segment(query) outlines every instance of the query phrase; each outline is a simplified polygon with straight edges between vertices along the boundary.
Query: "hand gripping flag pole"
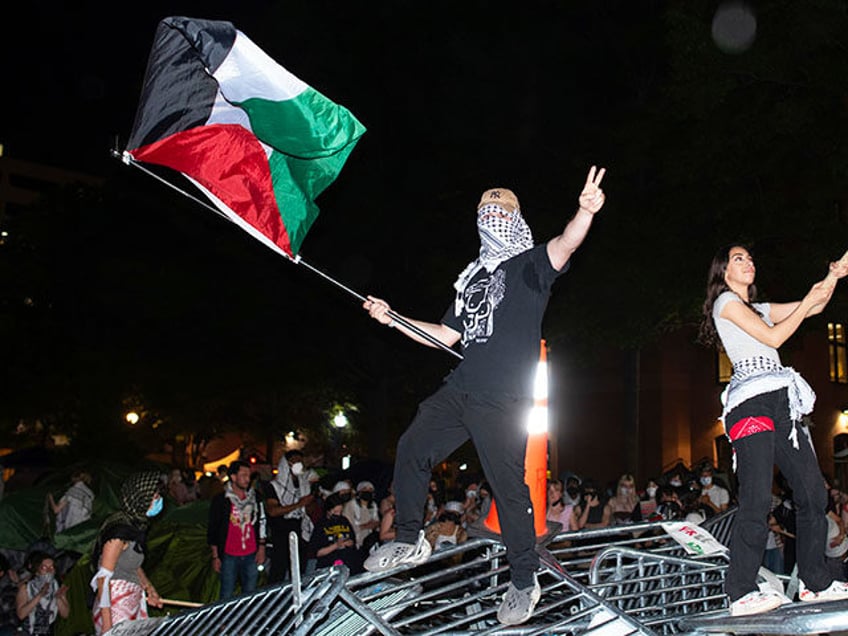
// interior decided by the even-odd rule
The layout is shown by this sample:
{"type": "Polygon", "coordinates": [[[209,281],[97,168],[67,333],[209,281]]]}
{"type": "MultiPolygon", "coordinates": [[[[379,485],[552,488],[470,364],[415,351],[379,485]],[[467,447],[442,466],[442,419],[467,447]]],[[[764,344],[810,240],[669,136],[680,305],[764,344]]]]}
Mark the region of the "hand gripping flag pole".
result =
{"type": "MultiPolygon", "coordinates": [[[[345,107],[339,106],[274,61],[230,22],[172,16],[159,21],[149,57],[137,112],[126,150],[113,154],[224,217],[294,263],[301,264],[364,303],[367,299],[304,261],[299,255],[300,246],[319,212],[314,199],[336,179],[365,128],[345,107]],[[201,201],[142,167],[139,162],[154,164],[180,172],[209,199],[201,201]]],[[[462,355],[392,311],[390,317],[426,341],[462,359],[462,355]]]]}
{"type": "MultiPolygon", "coordinates": [[[[221,217],[235,223],[235,221],[214,206],[194,195],[182,189],[134,160],[131,154],[112,149],[111,154],[127,165],[134,167],[164,184],[179,193],[221,217]]],[[[260,238],[260,242],[264,243],[274,251],[284,257],[290,262],[304,267],[364,303],[368,300],[366,297],[304,260],[300,255],[291,256],[276,245],[260,238]]],[[[462,355],[444,343],[391,310],[387,314],[399,324],[433,344],[458,358],[463,359],[462,355]]]]}
{"type": "MultiPolygon", "coordinates": [[[[534,382],[534,401],[526,422],[528,434],[525,456],[525,482],[529,489],[534,518],[534,527],[537,538],[547,534],[548,530],[546,518],[547,496],[547,453],[548,387],[547,352],[546,341],[541,339],[540,354],[534,382]]],[[[489,531],[497,534],[501,532],[496,502],[493,500],[483,525],[489,531]]]]}

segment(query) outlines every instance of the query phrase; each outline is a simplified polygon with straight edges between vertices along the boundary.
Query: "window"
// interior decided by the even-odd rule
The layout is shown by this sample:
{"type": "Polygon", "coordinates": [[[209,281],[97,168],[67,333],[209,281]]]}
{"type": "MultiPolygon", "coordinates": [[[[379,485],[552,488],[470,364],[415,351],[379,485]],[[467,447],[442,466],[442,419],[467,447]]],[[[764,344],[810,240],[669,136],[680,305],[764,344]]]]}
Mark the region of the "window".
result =
{"type": "Polygon", "coordinates": [[[827,326],[828,330],[829,361],[830,367],[829,371],[830,381],[835,383],[844,384],[848,384],[848,350],[846,340],[845,325],[841,323],[833,323],[829,322],[827,326]]]}
{"type": "Polygon", "coordinates": [[[732,375],[732,364],[724,350],[719,350],[717,353],[717,374],[719,383],[725,383],[729,382],[732,375]]]}

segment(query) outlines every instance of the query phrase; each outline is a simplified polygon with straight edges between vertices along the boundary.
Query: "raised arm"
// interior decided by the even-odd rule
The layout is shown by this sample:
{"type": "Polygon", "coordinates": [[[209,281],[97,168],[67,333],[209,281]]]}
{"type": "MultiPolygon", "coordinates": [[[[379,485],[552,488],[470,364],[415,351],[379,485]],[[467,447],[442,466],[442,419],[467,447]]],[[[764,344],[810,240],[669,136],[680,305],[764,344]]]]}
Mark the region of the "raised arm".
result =
{"type": "Polygon", "coordinates": [[[771,307],[770,316],[775,325],[770,326],[741,302],[727,302],[721,312],[720,316],[730,321],[754,338],[766,345],[778,349],[788,338],[792,336],[806,317],[820,313],[833,294],[834,287],[829,285],[824,280],[815,284],[801,301],[785,304],[776,304],[771,307]]]}
{"type": "MultiPolygon", "coordinates": [[[[389,314],[390,306],[384,301],[372,296],[368,296],[362,307],[368,311],[370,316],[382,324],[396,328],[406,336],[417,342],[433,348],[438,346],[393,320],[389,314]]],[[[439,324],[416,320],[403,316],[402,318],[449,347],[453,346],[459,339],[461,334],[443,324],[439,324]]]]}
{"type": "Polygon", "coordinates": [[[593,165],[589,172],[583,189],[579,197],[579,208],[562,233],[549,241],[547,247],[548,254],[551,264],[556,270],[560,270],[568,261],[571,256],[582,243],[590,228],[595,214],[603,207],[605,196],[600,184],[605,174],[605,168],[598,169],[593,165]]]}

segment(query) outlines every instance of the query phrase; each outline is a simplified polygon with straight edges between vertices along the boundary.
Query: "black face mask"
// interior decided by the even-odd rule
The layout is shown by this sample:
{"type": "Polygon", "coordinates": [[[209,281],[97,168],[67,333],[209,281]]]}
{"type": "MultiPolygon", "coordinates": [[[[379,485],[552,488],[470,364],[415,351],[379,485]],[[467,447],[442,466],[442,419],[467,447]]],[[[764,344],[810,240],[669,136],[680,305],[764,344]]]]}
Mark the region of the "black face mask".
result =
{"type": "Polygon", "coordinates": [[[563,504],[564,502],[562,498],[559,498],[551,503],[552,506],[558,506],[563,504]]]}
{"type": "Polygon", "coordinates": [[[339,525],[345,523],[347,519],[343,515],[339,515],[331,514],[328,519],[331,524],[335,524],[339,525]]]}
{"type": "Polygon", "coordinates": [[[566,491],[572,499],[576,498],[577,497],[579,493],[579,489],[576,487],[570,487],[566,489],[566,491]]]}
{"type": "Polygon", "coordinates": [[[374,493],[369,491],[365,491],[358,494],[358,498],[362,501],[366,502],[370,502],[373,501],[374,495],[374,493]]]}
{"type": "Polygon", "coordinates": [[[349,493],[341,493],[340,497],[343,502],[347,502],[351,500],[352,496],[352,494],[348,492],[349,493]]]}

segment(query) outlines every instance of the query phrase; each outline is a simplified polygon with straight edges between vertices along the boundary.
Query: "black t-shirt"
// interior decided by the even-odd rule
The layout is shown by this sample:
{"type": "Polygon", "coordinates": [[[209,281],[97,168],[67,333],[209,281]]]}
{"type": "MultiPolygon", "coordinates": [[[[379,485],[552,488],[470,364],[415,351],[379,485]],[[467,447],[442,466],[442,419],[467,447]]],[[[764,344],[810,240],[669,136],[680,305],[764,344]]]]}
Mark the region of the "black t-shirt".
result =
{"type": "MultiPolygon", "coordinates": [[[[355,543],[355,535],[350,521],[342,515],[323,518],[314,528],[309,546],[310,553],[314,554],[320,549],[344,539],[352,539],[355,543]]],[[[317,567],[330,567],[338,561],[343,563],[354,573],[361,571],[362,558],[355,546],[333,551],[326,555],[317,557],[317,567]]]]}
{"type": "MultiPolygon", "coordinates": [[[[283,516],[269,516],[267,518],[267,522],[272,542],[275,548],[287,549],[288,533],[293,530],[299,534],[302,522],[300,517],[290,518],[283,516]]],[[[260,482],[261,488],[258,493],[263,499],[263,505],[268,498],[274,500],[283,505],[290,505],[290,502],[284,504],[279,498],[273,486],[270,482],[264,480],[260,482]]],[[[292,480],[298,480],[295,476],[292,480]]]]}
{"type": "Polygon", "coordinates": [[[465,391],[495,392],[524,397],[531,396],[535,366],[539,359],[542,321],[550,295],[551,286],[558,276],[569,268],[568,262],[561,271],[554,270],[547,253],[547,244],[541,244],[502,263],[491,273],[483,269],[470,280],[463,293],[464,306],[460,315],[456,316],[453,303],[445,313],[441,322],[460,333],[464,358],[449,376],[447,382],[465,391]]]}

